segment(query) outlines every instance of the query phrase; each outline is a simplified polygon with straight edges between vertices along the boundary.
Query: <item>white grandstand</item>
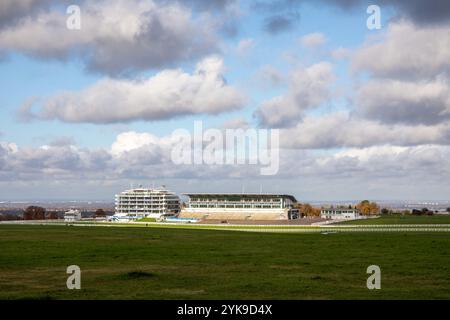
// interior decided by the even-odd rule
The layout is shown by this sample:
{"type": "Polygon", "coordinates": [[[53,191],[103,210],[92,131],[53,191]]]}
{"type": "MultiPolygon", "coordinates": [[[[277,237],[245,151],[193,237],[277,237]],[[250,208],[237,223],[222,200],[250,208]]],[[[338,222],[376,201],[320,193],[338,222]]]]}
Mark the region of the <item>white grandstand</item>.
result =
{"type": "Polygon", "coordinates": [[[145,188],[138,188],[127,190],[115,196],[115,215],[113,216],[113,220],[118,220],[122,219],[126,220],[130,220],[142,218],[154,218],[159,219],[165,217],[172,217],[177,215],[180,211],[180,199],[176,194],[164,188],[151,189],[145,188]]]}
{"type": "Polygon", "coordinates": [[[299,218],[299,211],[293,207],[297,200],[292,195],[274,194],[200,194],[186,194],[189,198],[186,208],[181,209],[180,217],[187,218],[196,218],[204,220],[290,220],[299,218]]]}

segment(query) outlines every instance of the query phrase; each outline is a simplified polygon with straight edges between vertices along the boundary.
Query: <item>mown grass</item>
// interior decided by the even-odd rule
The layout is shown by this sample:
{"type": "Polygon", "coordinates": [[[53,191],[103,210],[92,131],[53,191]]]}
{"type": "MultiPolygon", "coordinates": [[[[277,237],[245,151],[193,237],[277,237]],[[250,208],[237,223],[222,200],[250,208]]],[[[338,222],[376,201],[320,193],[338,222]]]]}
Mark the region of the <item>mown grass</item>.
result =
{"type": "Polygon", "coordinates": [[[142,222],[155,222],[157,221],[156,218],[141,218],[135,221],[142,222]]]}
{"type": "Polygon", "coordinates": [[[298,234],[247,233],[242,232],[152,228],[126,228],[13,225],[1,225],[0,230],[0,299],[7,299],[450,299],[450,238],[448,234],[430,233],[410,233],[298,234]],[[367,267],[373,264],[380,265],[382,273],[382,290],[370,290],[366,289],[367,267]],[[66,267],[74,264],[80,266],[82,273],[81,290],[67,290],[66,285],[66,267]]]}
{"type": "Polygon", "coordinates": [[[378,225],[401,224],[450,224],[450,215],[441,215],[425,216],[403,215],[387,215],[372,219],[356,220],[337,223],[338,224],[347,225],[345,224],[356,225],[378,225]]]}

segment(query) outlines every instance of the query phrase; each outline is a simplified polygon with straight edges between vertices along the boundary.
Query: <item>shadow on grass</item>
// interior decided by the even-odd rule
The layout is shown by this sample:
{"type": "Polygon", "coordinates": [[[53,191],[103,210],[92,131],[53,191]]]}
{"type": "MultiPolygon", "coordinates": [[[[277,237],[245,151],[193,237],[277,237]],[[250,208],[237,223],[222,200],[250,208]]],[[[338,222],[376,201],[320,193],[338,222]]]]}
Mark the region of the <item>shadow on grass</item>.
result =
{"type": "Polygon", "coordinates": [[[144,271],[138,271],[140,270],[136,271],[132,271],[124,273],[119,276],[122,280],[129,280],[144,279],[153,278],[157,276],[155,273],[148,272],[144,271]]]}

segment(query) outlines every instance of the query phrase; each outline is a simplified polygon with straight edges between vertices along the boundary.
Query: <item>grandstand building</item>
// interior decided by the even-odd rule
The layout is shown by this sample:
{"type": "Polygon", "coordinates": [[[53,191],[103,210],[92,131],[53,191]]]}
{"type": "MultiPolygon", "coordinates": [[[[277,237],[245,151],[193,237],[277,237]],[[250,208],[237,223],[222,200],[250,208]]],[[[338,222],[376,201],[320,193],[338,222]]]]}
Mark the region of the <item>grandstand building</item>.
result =
{"type": "Polygon", "coordinates": [[[194,218],[206,220],[290,220],[299,218],[299,210],[294,208],[294,204],[297,202],[294,196],[279,194],[184,194],[190,198],[186,206],[182,210],[179,217],[188,218],[194,218]]]}
{"type": "Polygon", "coordinates": [[[360,212],[359,210],[355,208],[341,207],[333,208],[335,207],[330,207],[328,208],[322,208],[321,211],[321,218],[326,219],[336,220],[345,219],[356,219],[360,218],[360,212]]]}
{"type": "Polygon", "coordinates": [[[141,218],[158,218],[176,216],[180,211],[180,199],[176,194],[164,188],[154,189],[139,188],[127,190],[115,196],[115,215],[113,216],[113,220],[126,219],[131,220],[141,218]]]}

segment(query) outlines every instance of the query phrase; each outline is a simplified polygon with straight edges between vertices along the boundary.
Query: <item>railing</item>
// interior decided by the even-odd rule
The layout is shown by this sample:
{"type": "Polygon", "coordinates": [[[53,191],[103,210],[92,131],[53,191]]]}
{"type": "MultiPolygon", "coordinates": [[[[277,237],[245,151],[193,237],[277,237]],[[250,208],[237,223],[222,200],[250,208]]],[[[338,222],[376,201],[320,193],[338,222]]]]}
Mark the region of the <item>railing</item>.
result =
{"type": "Polygon", "coordinates": [[[346,233],[371,233],[375,232],[388,233],[417,233],[415,232],[424,233],[436,232],[443,233],[450,233],[450,224],[427,224],[419,225],[415,224],[401,225],[305,225],[279,224],[237,224],[219,223],[213,224],[195,223],[191,223],[187,220],[178,222],[132,222],[91,221],[83,219],[79,221],[66,221],[60,219],[56,220],[34,220],[2,221],[0,224],[5,225],[54,225],[89,226],[93,227],[97,226],[120,227],[146,227],[169,228],[183,228],[205,230],[240,231],[245,232],[286,233],[319,233],[323,234],[346,233]]]}

